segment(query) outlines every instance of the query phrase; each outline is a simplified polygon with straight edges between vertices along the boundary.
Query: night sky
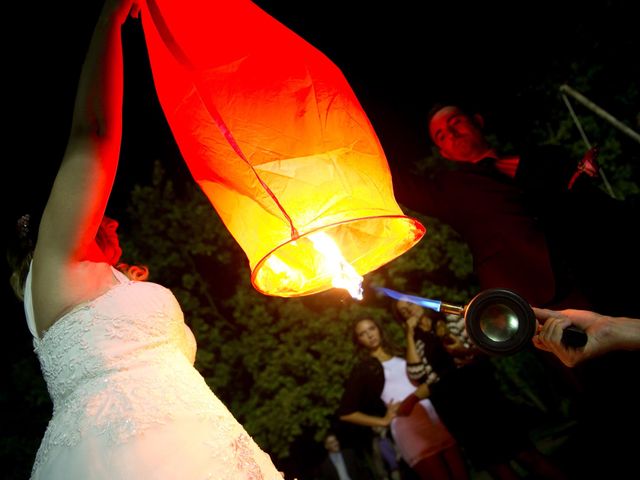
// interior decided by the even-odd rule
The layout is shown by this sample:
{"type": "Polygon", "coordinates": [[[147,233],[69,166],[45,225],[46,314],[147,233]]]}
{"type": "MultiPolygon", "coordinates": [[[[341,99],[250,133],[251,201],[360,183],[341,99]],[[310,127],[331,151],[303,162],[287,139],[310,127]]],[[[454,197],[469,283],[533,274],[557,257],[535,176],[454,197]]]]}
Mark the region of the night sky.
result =
{"type": "MultiPolygon", "coordinates": [[[[508,124],[507,117],[523,119],[544,113],[535,110],[533,92],[540,79],[557,76],[559,82],[572,80],[566,67],[572,62],[586,63],[604,59],[612,65],[612,75],[638,79],[638,35],[633,25],[632,2],[595,1],[590,3],[541,1],[512,2],[506,7],[500,2],[418,2],[411,1],[377,2],[318,0],[298,1],[261,0],[256,3],[329,56],[343,71],[373,123],[389,158],[422,156],[429,148],[424,134],[424,114],[435,100],[453,95],[469,99],[483,111],[508,124]]],[[[7,19],[16,22],[18,34],[5,41],[8,60],[5,66],[5,121],[9,123],[8,145],[14,145],[12,168],[16,168],[16,176],[27,175],[33,183],[34,164],[42,171],[37,189],[46,191],[64,147],[79,68],[101,1],[91,0],[72,7],[56,2],[43,2],[46,6],[24,8],[13,5],[7,19]]],[[[153,91],[143,86],[127,104],[129,111],[144,110],[139,117],[154,133],[163,119],[150,116],[153,91]]],[[[158,135],[140,139],[142,155],[165,149],[165,144],[154,145],[158,135]]],[[[132,64],[144,64],[144,52],[135,52],[132,64]]],[[[126,80],[132,83],[133,73],[126,80]]]]}
{"type": "MultiPolygon", "coordinates": [[[[507,7],[500,2],[420,2],[410,1],[378,2],[319,0],[292,1],[258,0],[257,4],[326,54],[343,71],[372,122],[389,159],[421,157],[428,153],[424,116],[434,101],[451,98],[469,102],[505,130],[546,114],[537,108],[536,90],[542,79],[555,78],[558,84],[572,83],[570,63],[588,66],[590,61],[607,63],[613,77],[638,83],[638,34],[633,22],[632,2],[598,1],[590,3],[541,1],[511,2],[507,7]]],[[[5,103],[6,145],[10,147],[8,184],[29,186],[29,197],[8,203],[11,215],[41,208],[65,145],[79,69],[101,2],[93,0],[70,6],[51,1],[37,7],[10,6],[6,21],[16,23],[16,33],[5,41],[5,103]]],[[[125,47],[130,67],[126,81],[130,97],[125,100],[125,147],[135,150],[136,161],[122,164],[118,181],[124,191],[148,170],[149,162],[158,157],[176,160],[176,152],[145,68],[146,56],[139,31],[133,27],[125,47]]]]}
{"type": "MultiPolygon", "coordinates": [[[[326,54],[342,70],[372,122],[389,159],[424,157],[430,149],[425,132],[425,113],[435,101],[452,97],[470,102],[493,121],[495,127],[510,130],[545,115],[535,99],[541,79],[555,78],[559,84],[572,82],[571,62],[588,67],[590,61],[605,64],[618,84],[640,84],[639,65],[640,40],[634,2],[596,0],[592,2],[529,1],[506,2],[454,2],[318,0],[261,0],[254,2],[326,54]]],[[[84,53],[102,2],[88,0],[76,2],[14,2],[3,10],[4,160],[3,238],[12,235],[16,218],[23,213],[41,211],[66,143],[77,79],[84,53]]],[[[121,165],[115,187],[113,209],[122,209],[131,185],[148,180],[153,160],[161,158],[169,170],[185,176],[186,171],[158,105],[147,68],[141,32],[134,24],[126,33],[125,53],[127,57],[124,148],[136,160],[121,165]]],[[[6,280],[2,288],[8,329],[5,333],[2,363],[7,365],[31,347],[20,303],[13,296],[6,280]]],[[[10,276],[5,264],[4,277],[10,276]]]]}

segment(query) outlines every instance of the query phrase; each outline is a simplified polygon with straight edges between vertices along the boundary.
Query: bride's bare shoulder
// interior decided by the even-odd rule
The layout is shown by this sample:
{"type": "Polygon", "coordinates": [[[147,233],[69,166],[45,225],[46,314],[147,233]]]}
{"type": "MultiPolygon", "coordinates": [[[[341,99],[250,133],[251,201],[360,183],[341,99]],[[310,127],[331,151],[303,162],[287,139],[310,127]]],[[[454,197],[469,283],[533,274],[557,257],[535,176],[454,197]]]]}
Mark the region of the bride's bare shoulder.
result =
{"type": "Polygon", "coordinates": [[[108,263],[86,261],[76,262],[65,267],[54,268],[46,262],[37,262],[35,258],[32,267],[32,279],[31,283],[34,319],[38,332],[47,331],[59,318],[79,305],[92,300],[103,294],[118,282],[113,273],[112,267],[108,263]]]}

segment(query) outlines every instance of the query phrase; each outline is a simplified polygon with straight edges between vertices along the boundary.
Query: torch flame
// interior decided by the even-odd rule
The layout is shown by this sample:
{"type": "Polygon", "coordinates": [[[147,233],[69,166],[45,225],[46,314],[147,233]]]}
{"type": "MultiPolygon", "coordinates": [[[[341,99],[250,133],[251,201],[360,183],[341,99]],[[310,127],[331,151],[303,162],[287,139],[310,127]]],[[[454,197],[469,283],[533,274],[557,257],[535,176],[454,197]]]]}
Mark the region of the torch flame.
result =
{"type": "Polygon", "coordinates": [[[346,289],[354,299],[362,300],[363,296],[363,291],[362,287],[363,277],[358,274],[351,264],[346,261],[337,245],[329,235],[321,231],[307,235],[315,248],[323,255],[325,262],[320,266],[323,270],[327,270],[332,279],[332,283],[333,287],[346,289]]]}

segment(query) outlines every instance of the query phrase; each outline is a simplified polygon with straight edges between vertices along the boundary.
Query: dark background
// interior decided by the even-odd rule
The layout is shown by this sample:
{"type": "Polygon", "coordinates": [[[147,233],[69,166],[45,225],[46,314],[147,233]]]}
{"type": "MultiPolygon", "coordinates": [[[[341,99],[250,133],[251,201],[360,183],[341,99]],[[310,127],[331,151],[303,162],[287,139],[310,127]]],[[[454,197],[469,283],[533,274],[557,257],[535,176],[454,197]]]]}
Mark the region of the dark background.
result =
{"type": "MultiPolygon", "coordinates": [[[[639,81],[638,38],[632,2],[599,0],[591,3],[542,1],[504,2],[422,2],[409,1],[375,2],[321,0],[300,1],[260,0],[256,3],[326,54],[341,68],[373,123],[390,161],[424,156],[430,151],[425,132],[425,114],[435,101],[448,98],[467,102],[487,117],[491,126],[506,135],[521,135],[534,122],[543,121],[548,113],[540,89],[572,84],[573,76],[586,74],[590,65],[604,65],[611,83],[601,87],[611,97],[614,87],[639,81]]],[[[91,0],[70,5],[53,2],[9,6],[4,15],[7,28],[3,33],[5,39],[4,98],[5,132],[7,183],[25,193],[4,204],[11,215],[41,208],[65,146],[78,73],[101,1],[91,0]]],[[[125,189],[148,174],[150,162],[156,158],[176,159],[175,146],[159,109],[147,69],[143,42],[138,27],[132,24],[125,47],[128,57],[127,90],[132,98],[125,99],[125,146],[137,153],[135,162],[123,163],[117,182],[125,189]]],[[[608,109],[605,97],[591,100],[608,109]]]]}
{"type": "MultiPolygon", "coordinates": [[[[433,102],[448,98],[469,102],[486,116],[492,128],[508,135],[522,135],[530,125],[544,121],[549,105],[540,100],[565,82],[571,85],[574,75],[584,75],[590,65],[603,65],[611,82],[599,86],[603,100],[596,96],[591,99],[608,110],[617,85],[640,84],[638,55],[640,44],[634,2],[596,0],[588,3],[547,1],[495,2],[426,2],[403,0],[377,2],[310,0],[295,1],[261,0],[256,3],[322,51],[341,68],[371,120],[390,160],[425,157],[430,151],[425,132],[425,115],[433,102]]],[[[40,213],[66,144],[76,83],[84,53],[102,2],[95,0],[77,2],[29,2],[3,7],[3,115],[4,119],[3,228],[5,242],[13,236],[16,217],[27,212],[40,213]]],[[[131,186],[149,179],[152,162],[159,157],[175,175],[188,177],[152,89],[140,28],[134,22],[125,30],[126,82],[124,149],[135,160],[121,164],[111,207],[116,217],[131,186]]],[[[32,346],[20,303],[13,297],[6,281],[2,288],[6,316],[2,357],[4,366],[24,357],[32,346]]],[[[29,413],[4,400],[3,422],[18,422],[29,413]]],[[[11,397],[5,393],[15,387],[2,378],[2,400],[11,397]]],[[[5,264],[4,279],[10,275],[5,264]]]]}

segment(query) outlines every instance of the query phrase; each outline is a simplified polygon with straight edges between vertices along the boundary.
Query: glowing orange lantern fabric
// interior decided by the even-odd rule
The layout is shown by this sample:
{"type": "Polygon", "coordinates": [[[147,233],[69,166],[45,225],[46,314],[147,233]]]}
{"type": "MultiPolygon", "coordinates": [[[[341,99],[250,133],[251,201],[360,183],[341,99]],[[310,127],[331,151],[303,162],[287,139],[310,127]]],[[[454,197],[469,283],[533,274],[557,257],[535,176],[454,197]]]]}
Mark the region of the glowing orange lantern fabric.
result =
{"type": "Polygon", "coordinates": [[[147,0],[142,13],[143,28],[158,96],[181,153],[195,179],[249,259],[253,286],[262,293],[287,297],[316,293],[332,287],[330,275],[323,266],[325,260],[308,236],[320,230],[332,237],[344,257],[361,276],[383,265],[415,245],[426,231],[417,220],[405,216],[394,199],[388,163],[370,122],[340,70],[325,55],[249,1],[173,0],[147,0]]]}

